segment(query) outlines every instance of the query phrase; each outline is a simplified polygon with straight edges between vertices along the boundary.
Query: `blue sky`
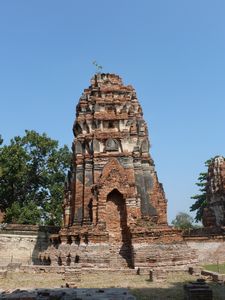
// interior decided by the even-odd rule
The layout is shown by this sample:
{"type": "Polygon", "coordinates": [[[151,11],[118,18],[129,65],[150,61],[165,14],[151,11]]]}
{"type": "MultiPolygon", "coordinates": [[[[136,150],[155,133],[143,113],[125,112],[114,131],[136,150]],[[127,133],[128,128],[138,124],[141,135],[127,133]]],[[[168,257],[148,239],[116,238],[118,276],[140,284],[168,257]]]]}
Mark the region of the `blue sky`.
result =
{"type": "Polygon", "coordinates": [[[34,129],[41,133],[45,132],[51,137],[59,140],[61,144],[72,145],[72,126],[75,115],[75,107],[84,88],[88,87],[95,69],[91,63],[95,60],[103,67],[103,71],[118,74],[122,77],[125,84],[132,84],[137,92],[149,129],[152,156],[155,162],[159,180],[163,183],[168,201],[168,216],[171,221],[179,211],[188,211],[192,201],[190,197],[198,191],[194,184],[198,175],[204,168],[204,161],[217,154],[225,155],[225,13],[225,1],[221,0],[137,0],[92,1],[22,0],[1,0],[0,5],[0,132],[6,143],[15,135],[22,135],[25,129],[34,129]]]}

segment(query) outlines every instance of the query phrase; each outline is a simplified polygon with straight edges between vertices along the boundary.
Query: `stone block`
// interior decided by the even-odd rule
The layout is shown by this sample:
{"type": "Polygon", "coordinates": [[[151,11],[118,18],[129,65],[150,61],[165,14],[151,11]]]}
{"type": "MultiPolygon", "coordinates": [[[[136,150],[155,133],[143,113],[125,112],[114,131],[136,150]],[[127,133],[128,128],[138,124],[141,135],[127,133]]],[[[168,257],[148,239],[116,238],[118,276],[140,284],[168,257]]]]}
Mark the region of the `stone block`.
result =
{"type": "Polygon", "coordinates": [[[184,299],[189,300],[213,300],[213,295],[212,291],[207,284],[206,284],[204,279],[199,279],[195,282],[190,282],[189,284],[185,284],[184,287],[184,299]]]}
{"type": "Polygon", "coordinates": [[[200,276],[203,269],[202,267],[198,266],[193,266],[189,267],[189,270],[188,270],[191,275],[200,276]]]}

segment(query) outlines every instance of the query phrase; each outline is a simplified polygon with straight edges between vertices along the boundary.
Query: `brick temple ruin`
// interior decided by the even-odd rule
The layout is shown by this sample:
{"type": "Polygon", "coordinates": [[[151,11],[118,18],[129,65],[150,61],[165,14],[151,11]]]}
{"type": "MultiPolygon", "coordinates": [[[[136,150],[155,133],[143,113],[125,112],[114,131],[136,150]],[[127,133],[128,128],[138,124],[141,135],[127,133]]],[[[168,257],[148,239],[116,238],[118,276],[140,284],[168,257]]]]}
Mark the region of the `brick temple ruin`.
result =
{"type": "Polygon", "coordinates": [[[167,225],[166,200],[162,185],[158,181],[153,161],[149,154],[149,143],[147,126],[143,118],[143,114],[134,89],[130,86],[124,86],[119,76],[108,74],[103,74],[92,78],[91,87],[85,90],[77,106],[76,119],[73,128],[74,135],[72,172],[67,184],[66,191],[64,226],[92,224],[99,226],[108,232],[110,237],[115,236],[118,240],[122,239],[121,233],[127,236],[127,227],[141,218],[148,220],[156,224],[167,225]],[[120,219],[125,222],[120,224],[120,219]]]}
{"type": "Polygon", "coordinates": [[[97,74],[91,80],[91,85],[83,92],[76,109],[76,117],[73,128],[74,136],[72,165],[65,185],[64,214],[64,225],[58,234],[51,235],[51,244],[48,249],[41,254],[42,261],[50,262],[52,266],[63,265],[74,265],[78,264],[84,267],[117,268],[152,267],[167,267],[188,268],[188,265],[195,263],[195,253],[184,242],[180,232],[167,225],[167,202],[162,184],[158,180],[154,162],[149,153],[150,146],[147,125],[143,118],[143,113],[134,88],[130,85],[124,85],[120,77],[113,74],[97,74]]]}
{"type": "Polygon", "coordinates": [[[225,158],[221,156],[216,156],[209,165],[208,170],[207,178],[206,195],[206,199],[207,203],[204,209],[203,214],[203,223],[205,227],[214,226],[225,226],[225,158]]]}

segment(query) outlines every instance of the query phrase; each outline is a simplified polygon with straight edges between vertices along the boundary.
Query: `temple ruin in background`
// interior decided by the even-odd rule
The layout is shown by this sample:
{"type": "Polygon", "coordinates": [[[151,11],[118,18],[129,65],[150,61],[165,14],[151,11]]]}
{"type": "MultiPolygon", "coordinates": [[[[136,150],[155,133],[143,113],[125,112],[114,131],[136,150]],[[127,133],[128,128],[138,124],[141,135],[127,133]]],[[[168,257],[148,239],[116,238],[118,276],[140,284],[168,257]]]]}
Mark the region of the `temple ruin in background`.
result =
{"type": "Polygon", "coordinates": [[[213,159],[208,168],[207,182],[206,191],[206,200],[207,204],[203,212],[203,223],[205,227],[212,226],[225,226],[225,160],[223,156],[218,156],[213,159]]]}

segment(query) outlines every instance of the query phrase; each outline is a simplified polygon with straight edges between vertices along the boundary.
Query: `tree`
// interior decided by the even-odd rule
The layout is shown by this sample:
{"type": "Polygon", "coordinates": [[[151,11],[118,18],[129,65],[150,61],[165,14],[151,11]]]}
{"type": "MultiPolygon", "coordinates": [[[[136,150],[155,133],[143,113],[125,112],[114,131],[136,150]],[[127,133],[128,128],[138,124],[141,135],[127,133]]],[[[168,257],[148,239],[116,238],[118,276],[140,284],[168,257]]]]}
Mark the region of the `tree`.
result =
{"type": "Polygon", "coordinates": [[[171,222],[174,227],[180,229],[186,229],[193,228],[193,218],[188,214],[183,212],[179,212],[176,216],[174,220],[171,222]]]}
{"type": "Polygon", "coordinates": [[[58,141],[50,139],[45,133],[41,135],[34,131],[30,131],[26,130],[23,137],[17,136],[12,139],[9,145],[0,146],[0,168],[1,172],[0,177],[0,210],[6,213],[5,218],[6,222],[33,224],[50,224],[59,225],[61,221],[64,183],[64,179],[70,165],[71,155],[67,146],[60,148],[58,145],[58,141]]]}
{"type": "Polygon", "coordinates": [[[11,206],[12,207],[7,208],[6,211],[5,221],[7,222],[21,224],[40,224],[41,216],[41,211],[33,200],[22,204],[18,202],[13,202],[11,206]]]}
{"type": "MultiPolygon", "coordinates": [[[[196,184],[199,188],[199,191],[200,193],[193,196],[190,198],[195,200],[195,203],[190,207],[190,211],[196,211],[195,221],[198,222],[198,221],[202,221],[203,213],[204,209],[207,205],[207,195],[206,191],[207,185],[207,178],[208,174],[207,171],[199,174],[198,181],[196,184]]],[[[207,170],[210,164],[217,156],[215,156],[215,157],[208,160],[204,163],[207,168],[207,170]]]]}

